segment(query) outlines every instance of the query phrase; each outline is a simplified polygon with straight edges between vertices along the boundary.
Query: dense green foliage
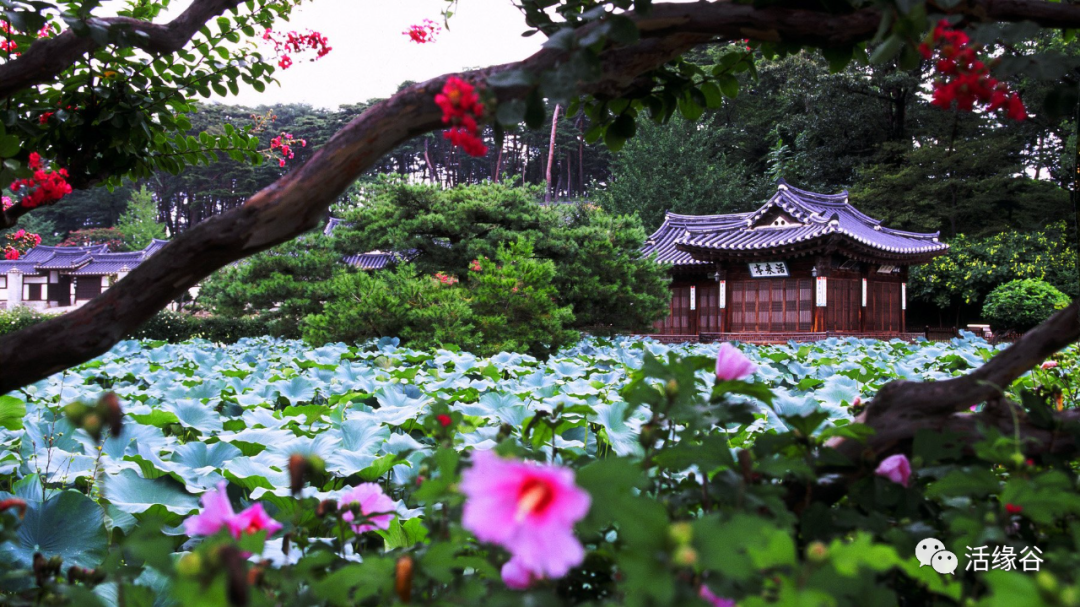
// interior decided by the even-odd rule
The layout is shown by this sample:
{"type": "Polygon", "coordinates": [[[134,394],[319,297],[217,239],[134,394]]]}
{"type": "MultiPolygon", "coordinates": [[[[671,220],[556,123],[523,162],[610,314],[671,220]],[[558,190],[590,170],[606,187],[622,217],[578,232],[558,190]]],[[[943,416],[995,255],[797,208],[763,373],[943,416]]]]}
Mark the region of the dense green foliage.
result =
{"type": "Polygon", "coordinates": [[[913,300],[927,302],[946,313],[977,312],[982,309],[987,294],[996,287],[1012,280],[1029,278],[1045,281],[1072,298],[1080,297],[1080,280],[1077,275],[1077,257],[1074,230],[1063,222],[1057,222],[1038,232],[1008,231],[988,237],[974,238],[962,235],[950,240],[948,254],[937,258],[928,264],[912,267],[909,292],[913,300]]]}
{"type": "MultiPolygon", "coordinates": [[[[161,311],[131,334],[130,338],[176,343],[198,338],[217,343],[233,343],[243,338],[255,337],[267,334],[267,326],[262,320],[250,318],[208,317],[168,311],[161,311]]],[[[10,310],[0,310],[0,335],[16,331],[52,318],[54,314],[42,313],[25,306],[21,306],[10,310]]]]}
{"type": "Polygon", "coordinates": [[[1069,297],[1045,281],[1030,278],[1010,281],[995,288],[987,295],[983,309],[983,315],[995,329],[1005,329],[1026,330],[1036,326],[1070,303],[1069,297]]]}
{"type": "MultiPolygon", "coordinates": [[[[661,125],[640,120],[635,135],[611,161],[611,178],[595,197],[614,212],[639,211],[647,230],[658,227],[665,211],[697,214],[730,213],[754,209],[773,192],[769,181],[781,176],[797,187],[827,193],[849,190],[851,204],[889,226],[916,231],[942,231],[943,235],[985,235],[1013,229],[1033,230],[1070,216],[1068,201],[1068,141],[1073,127],[1068,116],[1044,112],[1026,121],[1001,120],[991,113],[941,111],[921,92],[934,67],[929,61],[905,68],[895,62],[871,63],[856,60],[834,73],[825,58],[803,53],[748,65],[752,55],[739,46],[722,46],[693,56],[694,63],[705,66],[723,62],[735,66],[736,75],[727,85],[739,94],[691,123],[677,118],[661,125]]],[[[1040,106],[1050,88],[1029,80],[1023,94],[1030,107],[1040,106]]],[[[1055,37],[1029,45],[1032,50],[1058,50],[1076,56],[1076,48],[1055,37]]]]}
{"type": "Polygon", "coordinates": [[[300,334],[299,323],[306,315],[318,313],[330,296],[328,281],[338,273],[348,271],[341,262],[343,255],[334,249],[332,240],[314,232],[303,237],[220,270],[209,278],[200,289],[198,301],[207,305],[218,315],[236,318],[257,314],[267,325],[272,335],[297,338],[300,334]]]}
{"type": "Polygon", "coordinates": [[[151,193],[144,186],[137,191],[133,191],[127,208],[116,223],[116,228],[123,236],[124,241],[129,250],[141,250],[147,247],[155,239],[163,239],[165,235],[165,226],[157,221],[158,217],[158,209],[151,193]]]}
{"type": "Polygon", "coordinates": [[[496,184],[462,186],[448,190],[390,182],[372,186],[362,204],[343,215],[355,228],[341,236],[340,250],[355,252],[371,250],[410,252],[410,261],[424,273],[441,272],[463,276],[473,259],[495,256],[499,246],[525,238],[532,240],[536,257],[553,261],[555,269],[554,283],[559,304],[571,306],[576,319],[573,326],[595,331],[642,330],[667,311],[668,299],[663,269],[638,255],[646,235],[638,219],[628,215],[610,215],[591,205],[573,204],[537,205],[535,188],[514,188],[496,184]]]}
{"type": "Polygon", "coordinates": [[[303,335],[317,343],[395,335],[414,345],[453,344],[480,352],[521,349],[539,354],[569,340],[568,328],[600,332],[643,330],[668,309],[668,296],[663,268],[638,256],[646,235],[636,218],[610,215],[594,207],[570,204],[543,206],[535,201],[536,190],[492,184],[445,189],[382,181],[365,186],[363,204],[349,208],[330,237],[315,233],[216,273],[204,286],[198,299],[218,314],[237,318],[258,313],[277,335],[298,336],[304,323],[303,335]],[[367,277],[340,261],[348,255],[373,250],[400,252],[409,268],[391,274],[382,269],[367,277]],[[531,260],[526,260],[519,249],[512,264],[497,263],[499,273],[522,267],[521,275],[501,277],[502,287],[493,282],[497,273],[472,271],[473,262],[499,259],[503,248],[517,249],[522,238],[529,242],[531,260]],[[462,282],[448,293],[436,289],[436,272],[462,282]],[[511,294],[517,280],[530,286],[511,294]]]}
{"type": "Polygon", "coordinates": [[[646,121],[640,126],[634,139],[630,140],[611,161],[612,178],[607,187],[598,192],[597,199],[611,213],[630,214],[637,213],[646,227],[655,228],[662,223],[665,211],[686,214],[718,214],[739,212],[752,209],[770,193],[768,180],[753,171],[739,160],[730,160],[737,152],[727,138],[727,129],[722,128],[718,116],[710,115],[695,123],[678,117],[665,126],[646,121]]]}
{"type": "Polygon", "coordinates": [[[422,275],[415,264],[402,264],[395,269],[369,273],[339,273],[328,283],[329,297],[324,312],[306,317],[303,322],[303,335],[308,341],[318,345],[336,341],[359,342],[373,337],[398,336],[410,347],[454,346],[490,355],[502,351],[519,351],[545,357],[577,336],[567,328],[573,322],[573,313],[568,306],[559,307],[553,281],[556,272],[553,262],[535,258],[531,242],[520,240],[498,248],[494,260],[482,256],[460,281],[446,274],[422,275]]]}
{"type": "MultiPolygon", "coordinates": [[[[705,606],[697,597],[702,585],[745,606],[810,604],[861,607],[903,604],[1064,606],[1077,601],[1080,545],[1069,524],[1080,512],[1074,468],[1048,455],[1025,459],[1020,442],[991,430],[971,451],[956,448],[954,438],[927,430],[914,442],[910,488],[866,472],[865,463],[838,460],[828,440],[866,435],[850,406],[892,379],[941,380],[979,367],[996,349],[970,337],[943,344],[841,340],[743,349],[760,368],[750,383],[713,381],[714,345],[668,347],[647,341],[584,342],[544,362],[513,352],[482,359],[464,352],[404,349],[388,344],[309,346],[260,338],[225,347],[124,342],[101,358],[0,399],[0,477],[9,494],[28,503],[24,520],[12,508],[0,514],[1,601],[14,605],[322,605],[393,604],[407,585],[413,604],[705,606]],[[505,455],[568,465],[592,498],[589,514],[575,529],[588,555],[565,579],[538,581],[528,592],[508,590],[498,576],[507,553],[477,541],[461,524],[460,478],[475,451],[494,448],[505,455]],[[279,534],[245,536],[238,545],[227,533],[189,542],[181,522],[201,508],[197,498],[222,480],[235,509],[258,503],[286,527],[279,534]],[[362,482],[377,482],[395,501],[396,518],[385,531],[356,534],[325,501],[362,482]],[[1037,547],[1041,571],[972,569],[974,548],[1011,549],[1015,560],[1037,547]],[[933,536],[961,559],[955,576],[919,566],[914,546],[933,536]],[[119,436],[111,436],[88,412],[106,388],[121,395],[124,416],[119,436]],[[835,481],[854,475],[845,498],[834,504],[816,501],[816,479],[835,481]],[[294,453],[312,467],[289,478],[294,453]],[[229,555],[237,546],[258,555],[251,561],[229,555]],[[89,404],[85,410],[66,406],[75,399],[89,404]]],[[[1058,367],[1027,374],[1008,389],[1036,420],[1059,393],[1065,407],[1077,407],[1077,350],[1054,355],[1058,367]]],[[[1063,440],[1076,430],[1057,428],[1063,440]]]]}

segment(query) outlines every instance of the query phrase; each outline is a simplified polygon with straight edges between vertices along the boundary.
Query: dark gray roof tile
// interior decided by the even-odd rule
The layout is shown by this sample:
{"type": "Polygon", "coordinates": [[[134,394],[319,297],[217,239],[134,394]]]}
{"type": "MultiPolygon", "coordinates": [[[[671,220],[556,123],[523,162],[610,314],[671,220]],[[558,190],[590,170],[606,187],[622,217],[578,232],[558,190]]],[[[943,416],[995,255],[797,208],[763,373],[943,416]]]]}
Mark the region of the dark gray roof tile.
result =
{"type": "Polygon", "coordinates": [[[781,180],[775,193],[762,207],[751,213],[705,216],[691,216],[668,213],[662,226],[651,236],[643,250],[645,254],[656,253],[659,261],[680,265],[697,265],[705,263],[698,258],[725,254],[740,255],[801,243],[812,246],[814,241],[836,235],[847,239],[865,249],[877,251],[895,258],[923,258],[944,253],[949,247],[938,241],[938,233],[915,233],[883,227],[881,222],[862,213],[849,204],[847,192],[831,195],[821,194],[798,189],[781,180]],[[798,223],[783,226],[759,225],[759,221],[775,208],[782,211],[798,223]]]}

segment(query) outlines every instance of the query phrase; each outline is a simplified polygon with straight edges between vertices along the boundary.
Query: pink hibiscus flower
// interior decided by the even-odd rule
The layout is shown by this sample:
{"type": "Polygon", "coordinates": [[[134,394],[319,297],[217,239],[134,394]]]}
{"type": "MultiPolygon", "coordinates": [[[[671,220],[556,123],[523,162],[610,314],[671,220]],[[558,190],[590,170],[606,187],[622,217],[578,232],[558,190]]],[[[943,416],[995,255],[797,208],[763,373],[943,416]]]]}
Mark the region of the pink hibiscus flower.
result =
{"type": "Polygon", "coordinates": [[[732,599],[716,596],[706,585],[701,585],[699,591],[699,597],[707,602],[714,607],[737,607],[736,602],[732,599]]]}
{"type": "Polygon", "coordinates": [[[908,487],[910,483],[911,469],[910,463],[907,457],[902,454],[895,454],[883,460],[876,469],[875,474],[887,478],[893,482],[908,487]]]}
{"type": "Polygon", "coordinates": [[[739,349],[729,343],[725,343],[720,346],[717,357],[716,370],[717,380],[723,381],[741,380],[753,374],[756,370],[756,365],[743,355],[739,349]]]}
{"type": "Polygon", "coordinates": [[[341,519],[349,523],[353,522],[356,517],[349,508],[354,505],[358,505],[361,512],[365,518],[364,522],[352,525],[354,532],[358,534],[377,529],[387,530],[395,514],[395,503],[387,496],[383,492],[380,486],[374,483],[363,483],[342,494],[339,500],[339,509],[344,512],[341,519]]]}
{"type": "Polygon", "coordinates": [[[513,557],[503,573],[509,586],[520,585],[526,572],[533,578],[560,578],[584,560],[584,549],[573,533],[573,525],[587,514],[590,504],[590,495],[575,485],[573,470],[559,466],[504,460],[488,450],[473,454],[473,466],[463,473],[460,488],[466,497],[462,525],[480,540],[504,547],[513,557]]]}
{"type": "Polygon", "coordinates": [[[254,534],[265,529],[268,537],[282,529],[282,525],[268,515],[263,509],[261,504],[256,503],[238,514],[226,523],[233,537],[238,539],[243,534],[254,534]]]}
{"type": "Polygon", "coordinates": [[[234,513],[226,492],[226,483],[223,481],[218,484],[216,489],[204,493],[200,500],[203,506],[203,511],[196,515],[190,517],[184,521],[185,533],[190,536],[207,536],[216,534],[222,527],[226,527],[234,538],[238,539],[244,534],[253,534],[266,529],[268,537],[282,529],[282,525],[265,513],[261,504],[256,503],[238,514],[234,513]]]}
{"type": "Polygon", "coordinates": [[[501,576],[505,584],[510,588],[516,590],[523,590],[528,588],[536,578],[529,570],[525,568],[520,560],[516,558],[512,558],[501,568],[501,576]]]}

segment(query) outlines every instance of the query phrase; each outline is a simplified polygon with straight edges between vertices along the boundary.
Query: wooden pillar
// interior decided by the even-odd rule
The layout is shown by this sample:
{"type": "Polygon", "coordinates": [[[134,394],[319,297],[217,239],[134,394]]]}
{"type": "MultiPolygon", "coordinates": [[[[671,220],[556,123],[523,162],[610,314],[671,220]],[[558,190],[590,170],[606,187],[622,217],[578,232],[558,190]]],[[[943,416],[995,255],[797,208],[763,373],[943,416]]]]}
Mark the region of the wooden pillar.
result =
{"type": "Polygon", "coordinates": [[[814,310],[812,324],[812,332],[824,332],[828,330],[826,319],[826,313],[828,302],[827,294],[828,290],[828,276],[830,272],[831,265],[828,257],[819,257],[815,263],[812,273],[815,285],[814,294],[814,310]]]}
{"type": "Polygon", "coordinates": [[[717,299],[718,310],[717,314],[718,320],[718,331],[721,333],[727,332],[729,327],[727,297],[727,273],[724,264],[718,262],[716,265],[716,275],[718,286],[718,301],[717,299]]]}
{"type": "Polygon", "coordinates": [[[906,332],[906,311],[907,295],[906,291],[908,276],[908,266],[901,266],[901,292],[900,303],[901,307],[900,312],[900,321],[899,332],[902,333],[906,332]]]}
{"type": "Polygon", "coordinates": [[[8,293],[7,308],[11,309],[22,305],[24,288],[23,273],[17,268],[12,268],[7,274],[7,286],[8,293]]]}
{"type": "Polygon", "coordinates": [[[867,319],[868,313],[869,290],[868,277],[870,264],[863,264],[860,280],[861,295],[859,313],[859,328],[860,332],[866,332],[867,319]]]}

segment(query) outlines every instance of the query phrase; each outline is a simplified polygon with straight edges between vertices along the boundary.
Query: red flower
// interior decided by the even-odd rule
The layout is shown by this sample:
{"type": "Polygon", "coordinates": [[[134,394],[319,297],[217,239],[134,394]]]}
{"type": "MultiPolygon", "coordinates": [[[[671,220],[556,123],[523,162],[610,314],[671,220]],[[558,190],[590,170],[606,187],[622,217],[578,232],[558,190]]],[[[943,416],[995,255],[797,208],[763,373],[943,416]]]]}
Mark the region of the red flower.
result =
{"type": "Polygon", "coordinates": [[[50,118],[54,115],[54,112],[44,112],[39,118],[39,123],[43,125],[47,123],[50,118]]]}
{"type": "Polygon", "coordinates": [[[422,44],[435,41],[436,35],[441,32],[441,27],[429,19],[425,19],[421,24],[409,26],[411,27],[402,33],[407,36],[415,43],[422,44]]]}
{"type": "Polygon", "coordinates": [[[438,422],[442,427],[446,427],[450,426],[452,422],[452,418],[448,415],[444,414],[440,414],[436,416],[438,422]]]}
{"type": "Polygon", "coordinates": [[[1026,109],[1019,96],[1014,92],[1010,97],[1008,103],[1007,115],[1014,120],[1023,120],[1027,118],[1026,109]]]}
{"type": "Polygon", "coordinates": [[[58,171],[46,171],[39,154],[34,152],[29,156],[28,167],[35,172],[31,179],[22,179],[14,181],[9,188],[13,194],[21,195],[20,205],[31,209],[45,204],[50,204],[71,193],[72,188],[66,181],[68,174],[65,168],[58,171]]]}
{"type": "Polygon", "coordinates": [[[985,63],[978,59],[977,50],[981,46],[973,46],[967,34],[953,29],[947,20],[941,20],[934,29],[929,42],[925,42],[919,46],[919,51],[925,59],[932,59],[935,49],[941,54],[935,65],[936,71],[945,78],[935,80],[932,104],[947,110],[955,104],[960,111],[972,111],[976,104],[985,105],[990,112],[1006,107],[1009,118],[1023,121],[1027,116],[1025,107],[1017,94],[1009,91],[1008,86],[994,79],[985,63]]]}
{"type": "Polygon", "coordinates": [[[5,258],[8,260],[17,260],[20,258],[20,254],[18,250],[9,247],[5,251],[5,258]]]}
{"type": "Polygon", "coordinates": [[[1020,506],[1009,503],[1008,502],[1005,506],[1006,511],[1010,514],[1019,514],[1024,509],[1020,506]]]}
{"type": "Polygon", "coordinates": [[[484,107],[480,102],[473,85],[453,75],[448,79],[441,92],[435,96],[435,102],[443,112],[442,122],[453,126],[443,134],[454,146],[460,147],[470,156],[484,156],[488,150],[478,135],[479,127],[477,120],[483,117],[484,107]]]}

